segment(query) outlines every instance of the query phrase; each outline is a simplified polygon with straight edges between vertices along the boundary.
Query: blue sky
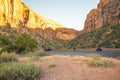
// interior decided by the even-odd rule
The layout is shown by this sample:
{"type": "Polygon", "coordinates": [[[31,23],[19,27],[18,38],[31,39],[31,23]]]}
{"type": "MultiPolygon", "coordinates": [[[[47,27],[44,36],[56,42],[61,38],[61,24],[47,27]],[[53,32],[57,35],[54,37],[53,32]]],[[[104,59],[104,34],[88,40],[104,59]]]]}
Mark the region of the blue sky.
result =
{"type": "Polygon", "coordinates": [[[87,15],[91,9],[96,8],[97,8],[97,3],[98,5],[99,0],[24,0],[22,1],[36,12],[43,16],[47,17],[65,26],[69,28],[73,28],[77,30],[80,30],[84,28],[84,23],[87,15]]]}

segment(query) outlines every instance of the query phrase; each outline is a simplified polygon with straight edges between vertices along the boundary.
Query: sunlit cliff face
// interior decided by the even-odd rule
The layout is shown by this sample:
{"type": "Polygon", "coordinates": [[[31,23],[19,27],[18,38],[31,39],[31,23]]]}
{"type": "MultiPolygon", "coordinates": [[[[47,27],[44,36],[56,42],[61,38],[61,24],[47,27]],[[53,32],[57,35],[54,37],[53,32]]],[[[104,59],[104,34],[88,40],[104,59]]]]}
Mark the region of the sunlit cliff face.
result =
{"type": "Polygon", "coordinates": [[[10,24],[12,28],[13,27],[17,29],[17,32],[21,32],[34,33],[41,36],[41,37],[49,39],[57,39],[70,40],[75,38],[78,34],[79,33],[75,30],[70,29],[66,28],[60,24],[47,18],[40,15],[36,13],[22,2],[22,0],[0,0],[0,26],[6,26],[6,24],[10,24]]]}
{"type": "Polygon", "coordinates": [[[49,27],[53,29],[54,30],[57,28],[64,28],[64,26],[60,25],[60,24],[49,19],[39,15],[39,14],[36,13],[22,2],[22,0],[0,0],[0,26],[4,26],[6,23],[10,23],[11,25],[11,27],[25,26],[29,28],[40,28],[44,29],[49,27]]]}

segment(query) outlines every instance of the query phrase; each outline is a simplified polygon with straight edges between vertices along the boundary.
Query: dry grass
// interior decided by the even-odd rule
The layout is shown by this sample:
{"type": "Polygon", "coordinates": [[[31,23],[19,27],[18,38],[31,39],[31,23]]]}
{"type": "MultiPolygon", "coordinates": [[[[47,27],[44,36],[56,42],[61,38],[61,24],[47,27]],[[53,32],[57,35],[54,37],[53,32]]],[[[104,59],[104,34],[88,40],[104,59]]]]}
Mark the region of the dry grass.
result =
{"type": "Polygon", "coordinates": [[[21,58],[20,61],[24,63],[32,63],[36,65],[36,66],[40,66],[42,69],[41,80],[119,80],[120,78],[119,73],[120,75],[120,60],[118,60],[111,58],[104,58],[105,60],[109,60],[113,61],[116,65],[115,66],[106,68],[102,67],[92,67],[88,65],[88,62],[93,59],[90,59],[92,58],[81,56],[74,56],[66,55],[68,56],[62,55],[50,55],[52,56],[48,56],[40,57],[41,58],[37,61],[36,59],[36,61],[32,60],[31,59],[27,57],[28,58],[21,58]]]}

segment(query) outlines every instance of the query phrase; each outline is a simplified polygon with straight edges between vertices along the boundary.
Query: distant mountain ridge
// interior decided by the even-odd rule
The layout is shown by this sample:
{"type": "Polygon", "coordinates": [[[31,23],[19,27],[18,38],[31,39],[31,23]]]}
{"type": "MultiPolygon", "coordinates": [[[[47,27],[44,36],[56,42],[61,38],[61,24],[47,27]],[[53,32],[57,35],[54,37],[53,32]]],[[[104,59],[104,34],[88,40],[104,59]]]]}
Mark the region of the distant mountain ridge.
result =
{"type": "Polygon", "coordinates": [[[29,32],[30,30],[28,29],[35,29],[30,31],[38,31],[33,33],[36,33],[44,38],[52,39],[56,38],[58,39],[69,40],[73,39],[78,35],[78,31],[64,27],[64,26],[54,21],[40,15],[35,12],[27,6],[24,4],[22,0],[0,0],[0,26],[6,26],[4,25],[9,24],[12,28],[16,28],[20,29],[17,31],[21,31],[19,30],[26,32],[24,31],[29,32]],[[39,30],[36,30],[37,29],[39,30]]]}

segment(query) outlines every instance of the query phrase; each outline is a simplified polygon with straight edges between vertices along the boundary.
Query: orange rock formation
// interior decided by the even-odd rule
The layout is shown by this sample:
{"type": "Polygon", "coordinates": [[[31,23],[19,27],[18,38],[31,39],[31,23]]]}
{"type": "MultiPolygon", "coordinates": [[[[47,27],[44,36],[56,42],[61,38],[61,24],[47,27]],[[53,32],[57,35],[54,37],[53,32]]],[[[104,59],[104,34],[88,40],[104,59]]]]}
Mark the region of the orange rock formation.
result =
{"type": "Polygon", "coordinates": [[[33,33],[37,33],[36,34],[41,36],[45,38],[51,39],[55,39],[55,38],[59,39],[70,40],[76,37],[77,35],[77,31],[75,30],[66,28],[60,24],[54,21],[44,17],[38,14],[31,9],[22,2],[22,0],[0,0],[0,26],[2,26],[6,25],[6,23],[11,25],[11,27],[17,28],[18,33],[19,32],[23,31],[24,32],[28,32],[33,31],[33,33]],[[34,30],[29,30],[31,28],[34,30]]]}
{"type": "Polygon", "coordinates": [[[107,26],[115,24],[120,24],[120,0],[100,0],[100,4],[99,2],[97,9],[95,9],[91,10],[89,14],[87,16],[84,27],[84,31],[87,31],[88,32],[92,30],[95,30],[101,27],[106,26],[107,26]]]}
{"type": "Polygon", "coordinates": [[[26,26],[29,28],[40,28],[44,29],[48,27],[53,28],[51,29],[55,29],[59,27],[63,28],[65,26],[60,25],[60,24],[49,19],[39,15],[39,14],[36,13],[31,9],[25,5],[22,1],[23,0],[0,0],[0,9],[1,7],[0,12],[0,18],[1,16],[0,21],[0,26],[6,25],[4,24],[6,23],[10,23],[11,25],[11,27],[16,27],[21,25],[26,26]]]}

